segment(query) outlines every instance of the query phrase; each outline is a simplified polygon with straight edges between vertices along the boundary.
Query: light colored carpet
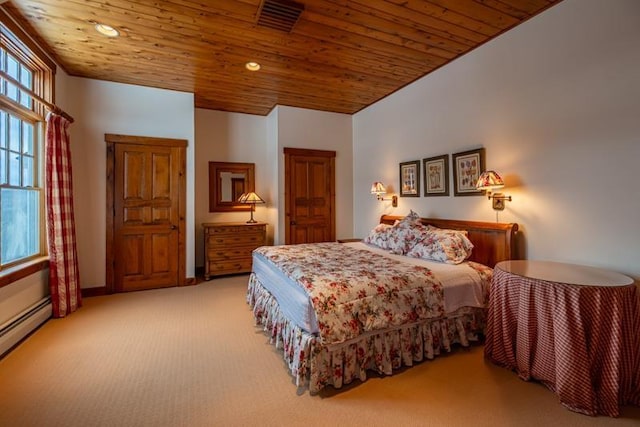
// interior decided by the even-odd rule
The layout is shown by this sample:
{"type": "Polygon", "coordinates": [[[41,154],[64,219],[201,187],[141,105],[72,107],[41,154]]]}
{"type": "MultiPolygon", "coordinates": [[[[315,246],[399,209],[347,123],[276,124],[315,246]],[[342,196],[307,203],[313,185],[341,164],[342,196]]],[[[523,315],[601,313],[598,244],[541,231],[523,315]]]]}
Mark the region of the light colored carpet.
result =
{"type": "Polygon", "coordinates": [[[453,353],[402,371],[391,377],[374,377],[338,391],[332,389],[316,397],[296,389],[280,355],[254,323],[245,299],[247,275],[212,280],[190,287],[155,290],[85,299],[85,306],[68,318],[50,321],[0,361],[0,426],[317,426],[323,425],[366,426],[636,426],[640,425],[640,408],[624,407],[620,418],[590,417],[570,412],[560,405],[555,394],[538,384],[521,381],[514,373],[485,362],[481,346],[458,350],[453,353]]]}

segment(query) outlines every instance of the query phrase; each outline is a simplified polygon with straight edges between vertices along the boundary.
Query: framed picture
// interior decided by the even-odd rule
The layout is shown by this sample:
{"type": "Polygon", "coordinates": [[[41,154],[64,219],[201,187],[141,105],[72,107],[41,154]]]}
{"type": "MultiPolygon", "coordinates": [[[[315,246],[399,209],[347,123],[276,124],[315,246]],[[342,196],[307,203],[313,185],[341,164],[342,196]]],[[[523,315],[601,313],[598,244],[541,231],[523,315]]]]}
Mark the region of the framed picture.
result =
{"type": "Polygon", "coordinates": [[[424,188],[424,196],[449,196],[449,160],[448,155],[443,155],[424,159],[423,158],[424,188]]]}
{"type": "Polygon", "coordinates": [[[400,190],[400,197],[420,197],[420,160],[415,161],[403,162],[399,164],[400,190]]]}
{"type": "Polygon", "coordinates": [[[454,196],[470,196],[483,195],[482,191],[476,189],[476,183],[480,175],[485,169],[485,148],[478,149],[452,154],[452,158],[454,174],[454,196]]]}

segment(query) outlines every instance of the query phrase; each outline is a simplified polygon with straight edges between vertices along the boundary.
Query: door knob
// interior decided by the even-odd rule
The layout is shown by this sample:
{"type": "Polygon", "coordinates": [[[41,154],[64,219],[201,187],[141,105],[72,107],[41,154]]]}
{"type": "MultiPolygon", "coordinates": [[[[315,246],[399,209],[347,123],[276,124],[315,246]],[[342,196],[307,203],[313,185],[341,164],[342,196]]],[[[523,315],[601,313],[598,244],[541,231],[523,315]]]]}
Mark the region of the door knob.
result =
{"type": "Polygon", "coordinates": [[[292,220],[291,222],[290,220],[290,225],[296,225],[296,221],[292,220]]]}

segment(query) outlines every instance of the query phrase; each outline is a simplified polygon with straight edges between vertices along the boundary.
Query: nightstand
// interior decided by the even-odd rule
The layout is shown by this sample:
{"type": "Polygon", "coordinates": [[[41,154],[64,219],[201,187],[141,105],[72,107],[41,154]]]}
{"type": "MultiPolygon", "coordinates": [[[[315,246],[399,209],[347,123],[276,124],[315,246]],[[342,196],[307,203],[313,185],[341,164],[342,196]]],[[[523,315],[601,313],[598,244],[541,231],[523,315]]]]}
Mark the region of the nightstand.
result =
{"type": "Polygon", "coordinates": [[[363,240],[359,238],[349,238],[347,239],[338,239],[337,242],[340,243],[360,242],[363,240]]]}
{"type": "Polygon", "coordinates": [[[256,248],[266,244],[266,223],[203,223],[205,248],[205,280],[209,280],[210,276],[250,272],[252,268],[252,251],[256,248]]]}

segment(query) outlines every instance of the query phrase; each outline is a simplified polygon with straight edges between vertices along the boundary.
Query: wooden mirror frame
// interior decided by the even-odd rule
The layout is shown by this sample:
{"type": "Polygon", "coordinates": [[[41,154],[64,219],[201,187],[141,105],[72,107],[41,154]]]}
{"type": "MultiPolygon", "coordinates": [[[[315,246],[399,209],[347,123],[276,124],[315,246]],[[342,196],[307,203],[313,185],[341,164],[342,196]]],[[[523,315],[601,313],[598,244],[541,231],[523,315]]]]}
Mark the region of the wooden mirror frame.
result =
{"type": "Polygon", "coordinates": [[[222,201],[222,192],[221,173],[226,172],[241,174],[245,174],[245,188],[246,192],[251,192],[255,190],[254,173],[255,175],[255,163],[215,162],[209,162],[209,212],[216,212],[250,211],[252,206],[249,204],[243,204],[236,201],[222,201]]]}

